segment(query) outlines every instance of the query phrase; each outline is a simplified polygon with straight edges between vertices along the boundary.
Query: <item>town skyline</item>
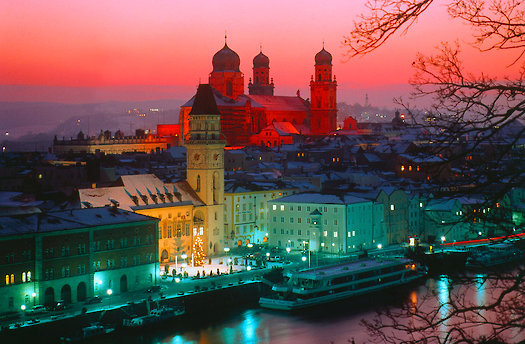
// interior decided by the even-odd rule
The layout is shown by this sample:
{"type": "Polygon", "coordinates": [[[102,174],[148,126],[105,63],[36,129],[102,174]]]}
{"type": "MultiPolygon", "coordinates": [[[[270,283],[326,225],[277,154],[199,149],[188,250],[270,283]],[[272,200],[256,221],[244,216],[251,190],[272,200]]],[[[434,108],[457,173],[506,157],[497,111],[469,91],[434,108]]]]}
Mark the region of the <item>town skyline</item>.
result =
{"type": "Polygon", "coordinates": [[[87,103],[117,100],[143,100],[192,97],[199,82],[206,83],[211,69],[211,56],[223,47],[226,32],[229,47],[239,54],[246,87],[252,70],[252,59],[261,49],[270,59],[270,73],[276,85],[276,95],[293,95],[299,89],[304,98],[308,98],[308,83],[313,72],[314,56],[324,46],[334,57],[334,73],[337,77],[339,100],[364,103],[365,94],[369,94],[371,104],[393,107],[392,98],[409,93],[408,82],[412,74],[411,63],[419,51],[430,54],[438,41],[458,41],[462,47],[467,69],[474,74],[484,73],[499,78],[512,77],[519,68],[506,68],[517,57],[510,53],[504,54],[480,53],[468,45],[469,30],[457,22],[448,20],[444,5],[426,14],[430,19],[415,24],[415,30],[396,38],[381,50],[364,57],[350,58],[342,42],[353,26],[353,20],[366,9],[362,3],[337,2],[325,4],[289,2],[277,5],[256,6],[238,1],[230,2],[226,12],[222,4],[204,1],[193,4],[158,2],[152,5],[143,1],[128,2],[125,8],[115,2],[91,3],[54,1],[43,4],[33,1],[3,4],[0,28],[3,43],[10,48],[0,58],[0,64],[4,66],[0,74],[0,101],[45,101],[71,103],[87,103]]]}

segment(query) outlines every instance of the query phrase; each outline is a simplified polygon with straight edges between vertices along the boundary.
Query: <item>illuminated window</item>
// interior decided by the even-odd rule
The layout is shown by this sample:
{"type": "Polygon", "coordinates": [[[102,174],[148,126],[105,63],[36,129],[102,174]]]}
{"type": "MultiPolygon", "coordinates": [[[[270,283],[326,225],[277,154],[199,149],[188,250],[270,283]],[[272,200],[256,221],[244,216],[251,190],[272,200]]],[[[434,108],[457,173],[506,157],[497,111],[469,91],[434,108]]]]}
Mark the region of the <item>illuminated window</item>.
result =
{"type": "Polygon", "coordinates": [[[281,205],[280,208],[281,211],[284,211],[285,207],[284,205],[281,205]]]}
{"type": "Polygon", "coordinates": [[[14,284],[15,280],[15,276],[16,275],[12,274],[10,276],[10,283],[13,284],[14,284]]]}
{"type": "Polygon", "coordinates": [[[5,279],[6,285],[9,285],[9,275],[5,275],[5,279]]]}
{"type": "Polygon", "coordinates": [[[326,238],[328,235],[328,231],[323,231],[323,234],[326,238]]]}
{"type": "Polygon", "coordinates": [[[352,236],[356,236],[356,234],[355,230],[353,231],[352,232],[352,236]]]}
{"type": "Polygon", "coordinates": [[[404,171],[405,169],[404,165],[401,165],[401,171],[404,171]]]}
{"type": "Polygon", "coordinates": [[[334,231],[333,234],[334,238],[337,238],[338,236],[338,232],[334,231]]]}
{"type": "Polygon", "coordinates": [[[276,208],[278,207],[274,204],[272,208],[274,210],[278,209],[276,208]]]}
{"type": "Polygon", "coordinates": [[[412,167],[413,166],[409,165],[409,171],[412,171],[412,167]]]}
{"type": "Polygon", "coordinates": [[[22,275],[22,282],[26,282],[26,272],[23,272],[22,275]]]}
{"type": "Polygon", "coordinates": [[[395,207],[394,204],[391,204],[390,207],[391,211],[394,211],[395,207]]]}
{"type": "Polygon", "coordinates": [[[416,168],[417,171],[421,170],[420,169],[419,164],[416,168]]]}
{"type": "Polygon", "coordinates": [[[423,204],[421,201],[419,204],[420,209],[422,206],[423,208],[423,204]]]}

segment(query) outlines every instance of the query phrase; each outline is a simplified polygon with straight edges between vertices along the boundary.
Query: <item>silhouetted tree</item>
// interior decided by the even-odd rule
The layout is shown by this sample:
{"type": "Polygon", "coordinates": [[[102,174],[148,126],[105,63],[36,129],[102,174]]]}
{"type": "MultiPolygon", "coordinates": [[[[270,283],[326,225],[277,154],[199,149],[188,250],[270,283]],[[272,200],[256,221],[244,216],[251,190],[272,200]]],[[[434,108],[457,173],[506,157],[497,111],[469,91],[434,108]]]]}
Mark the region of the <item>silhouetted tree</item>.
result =
{"type": "MultiPolygon", "coordinates": [[[[474,75],[466,72],[462,61],[459,43],[442,43],[436,54],[431,56],[419,54],[412,64],[415,72],[410,82],[414,88],[409,100],[427,99],[431,105],[423,109],[414,109],[407,100],[395,99],[408,112],[410,124],[426,135],[425,153],[440,157],[454,173],[448,186],[450,196],[469,194],[482,195],[485,203],[482,208],[493,209],[485,213],[467,212],[461,221],[482,221],[489,226],[499,226],[510,233],[522,231],[523,223],[516,223],[502,205],[502,199],[514,188],[522,188],[525,183],[523,139],[525,130],[523,123],[525,111],[525,62],[525,4],[516,0],[448,0],[439,2],[434,0],[369,0],[367,4],[368,11],[355,22],[354,29],[343,39],[351,56],[364,55],[378,49],[393,36],[407,32],[423,13],[433,6],[446,5],[451,19],[462,21],[474,30],[472,45],[482,52],[516,54],[510,68],[519,68],[516,77],[496,78],[486,74],[474,75]]],[[[493,273],[485,271],[482,277],[461,279],[462,287],[451,287],[446,298],[436,303],[435,289],[429,286],[430,295],[422,300],[413,300],[400,309],[388,309],[378,314],[376,320],[363,322],[371,335],[382,343],[490,343],[519,342],[525,340],[525,291],[524,270],[522,266],[511,273],[493,273]],[[469,290],[483,288],[487,297],[482,303],[469,300],[469,290]]]]}

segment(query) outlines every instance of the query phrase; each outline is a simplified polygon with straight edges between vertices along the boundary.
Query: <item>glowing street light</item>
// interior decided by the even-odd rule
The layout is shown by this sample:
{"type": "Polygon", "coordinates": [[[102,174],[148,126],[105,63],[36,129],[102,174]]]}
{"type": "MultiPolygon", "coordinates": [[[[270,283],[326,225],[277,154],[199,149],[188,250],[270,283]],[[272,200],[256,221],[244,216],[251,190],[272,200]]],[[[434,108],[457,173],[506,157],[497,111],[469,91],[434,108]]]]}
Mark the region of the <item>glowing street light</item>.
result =
{"type": "Polygon", "coordinates": [[[288,253],[290,253],[291,249],[290,247],[286,247],[287,254],[288,253]]]}
{"type": "Polygon", "coordinates": [[[107,295],[110,296],[111,296],[113,292],[112,289],[108,289],[107,291],[107,295]]]}
{"type": "Polygon", "coordinates": [[[380,242],[377,246],[378,249],[382,249],[382,247],[383,247],[381,243],[380,242]]]}

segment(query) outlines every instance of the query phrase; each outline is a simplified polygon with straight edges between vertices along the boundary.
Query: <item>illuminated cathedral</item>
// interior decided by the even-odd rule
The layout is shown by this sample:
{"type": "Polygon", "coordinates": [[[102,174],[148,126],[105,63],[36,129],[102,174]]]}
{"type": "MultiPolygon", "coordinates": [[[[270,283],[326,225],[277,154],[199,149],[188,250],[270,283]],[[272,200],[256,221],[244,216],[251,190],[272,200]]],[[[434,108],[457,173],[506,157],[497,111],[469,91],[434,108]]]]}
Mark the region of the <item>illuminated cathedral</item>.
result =
{"type": "MultiPolygon", "coordinates": [[[[213,93],[219,110],[221,114],[221,129],[229,146],[243,146],[251,144],[271,146],[280,145],[281,141],[268,139],[269,130],[285,130],[284,134],[298,133],[304,135],[326,135],[336,130],[337,126],[337,100],[336,95],[337,83],[335,78],[332,74],[332,55],[323,48],[315,56],[315,72],[310,81],[310,99],[303,99],[297,91],[297,96],[278,96],[274,95],[275,84],[270,76],[270,59],[261,51],[253,60],[253,74],[248,83],[248,94],[245,94],[244,74],[240,70],[240,56],[225,43],[224,47],[213,56],[212,63],[213,68],[209,76],[209,83],[213,89],[213,93]]],[[[189,115],[195,99],[195,95],[181,107],[180,118],[182,138],[187,137],[189,130],[189,115]]]]}

